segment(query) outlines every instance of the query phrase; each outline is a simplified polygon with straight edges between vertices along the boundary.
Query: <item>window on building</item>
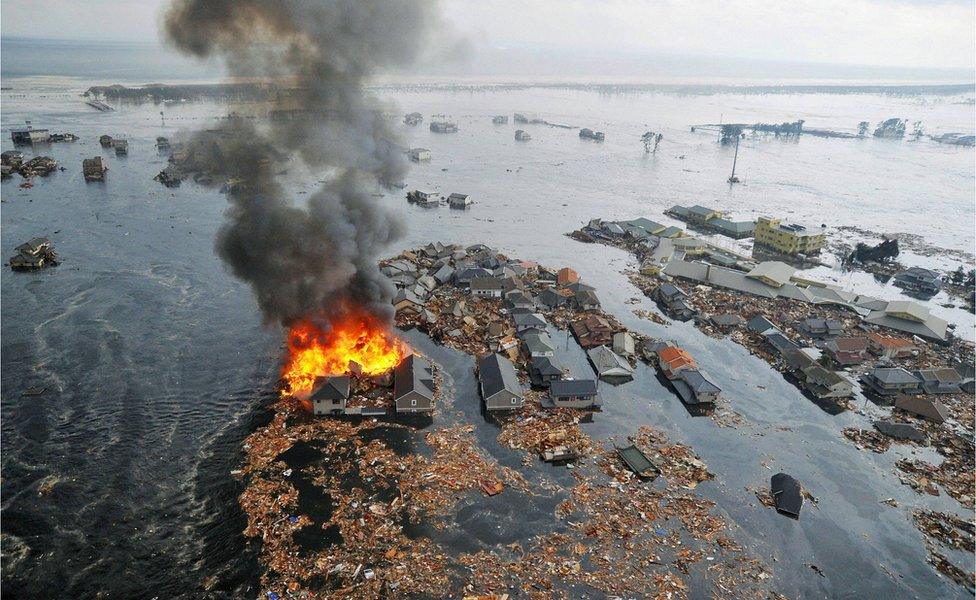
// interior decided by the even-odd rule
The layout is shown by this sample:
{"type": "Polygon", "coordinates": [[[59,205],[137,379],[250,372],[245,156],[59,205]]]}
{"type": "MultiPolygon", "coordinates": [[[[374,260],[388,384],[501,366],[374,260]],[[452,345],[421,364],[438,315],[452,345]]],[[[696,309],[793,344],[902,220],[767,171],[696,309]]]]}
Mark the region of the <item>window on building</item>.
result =
{"type": "Polygon", "coordinates": [[[411,406],[416,406],[417,404],[417,400],[415,399],[411,399],[411,406]]]}

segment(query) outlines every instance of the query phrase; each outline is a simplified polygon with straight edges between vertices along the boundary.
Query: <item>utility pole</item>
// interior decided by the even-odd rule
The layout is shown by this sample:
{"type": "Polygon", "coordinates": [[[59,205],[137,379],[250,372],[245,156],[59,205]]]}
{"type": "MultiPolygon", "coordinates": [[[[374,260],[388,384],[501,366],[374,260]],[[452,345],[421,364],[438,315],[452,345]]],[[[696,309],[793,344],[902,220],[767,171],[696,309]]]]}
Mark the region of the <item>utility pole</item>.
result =
{"type": "Polygon", "coordinates": [[[728,179],[729,184],[733,184],[739,182],[738,178],[735,177],[735,169],[737,161],[737,156],[739,147],[739,143],[741,138],[741,134],[736,136],[736,143],[733,162],[731,175],[728,179]]]}

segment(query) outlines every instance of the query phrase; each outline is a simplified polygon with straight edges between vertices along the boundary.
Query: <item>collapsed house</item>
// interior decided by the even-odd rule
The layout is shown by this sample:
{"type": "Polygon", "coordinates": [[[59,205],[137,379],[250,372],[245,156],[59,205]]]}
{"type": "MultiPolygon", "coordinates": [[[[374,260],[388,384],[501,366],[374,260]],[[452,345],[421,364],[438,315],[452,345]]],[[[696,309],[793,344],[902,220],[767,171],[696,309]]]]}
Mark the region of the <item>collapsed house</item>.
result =
{"type": "Polygon", "coordinates": [[[455,209],[466,209],[474,202],[468,194],[456,193],[451,193],[447,200],[450,208],[455,209]]]}
{"type": "Polygon", "coordinates": [[[105,172],[109,169],[105,165],[101,156],[97,156],[92,158],[84,159],[82,166],[83,174],[86,182],[99,181],[103,181],[105,172]]]}
{"type": "Polygon", "coordinates": [[[11,129],[11,139],[14,145],[27,145],[41,143],[45,143],[51,141],[51,135],[48,129],[34,129],[28,120],[26,127],[22,128],[11,129]]]}
{"type": "Polygon", "coordinates": [[[432,156],[430,150],[425,148],[421,148],[413,148],[407,151],[408,156],[412,161],[417,162],[429,162],[432,156]]]}
{"type": "Polygon", "coordinates": [[[931,270],[915,266],[895,275],[892,281],[892,284],[922,298],[930,298],[938,293],[942,290],[943,282],[939,274],[931,270]]]}
{"type": "Polygon", "coordinates": [[[601,142],[605,140],[605,133],[598,131],[594,131],[588,128],[582,128],[579,133],[579,137],[582,139],[588,139],[601,142]]]}
{"type": "Polygon", "coordinates": [[[40,269],[49,266],[56,266],[58,263],[58,259],[52,243],[47,237],[35,237],[25,243],[20,245],[15,248],[16,255],[9,260],[9,264],[13,270],[20,271],[27,271],[40,269]]]}
{"type": "Polygon", "coordinates": [[[438,133],[455,133],[459,131],[457,124],[450,122],[431,122],[429,128],[431,132],[438,133]]]}

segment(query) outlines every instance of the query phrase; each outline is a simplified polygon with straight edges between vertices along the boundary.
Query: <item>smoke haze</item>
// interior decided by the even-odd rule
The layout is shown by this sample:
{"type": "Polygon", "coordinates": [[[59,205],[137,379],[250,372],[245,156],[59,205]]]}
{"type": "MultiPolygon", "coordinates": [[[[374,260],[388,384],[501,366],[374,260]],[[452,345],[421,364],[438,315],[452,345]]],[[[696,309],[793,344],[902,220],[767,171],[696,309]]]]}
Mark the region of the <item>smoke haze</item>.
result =
{"type": "Polygon", "coordinates": [[[220,178],[240,181],[228,193],[231,205],[216,240],[216,251],[236,276],[251,284],[266,322],[279,322],[287,327],[302,319],[332,322],[353,306],[388,319],[392,289],[375,265],[378,252],[401,235],[403,226],[369,195],[376,183],[388,186],[402,178],[407,162],[377,100],[363,89],[369,78],[382,70],[407,66],[424,50],[425,32],[435,17],[433,2],[340,0],[178,0],[171,5],[164,20],[167,37],[179,50],[196,57],[221,57],[232,76],[270,78],[285,85],[268,120],[252,125],[231,118],[222,130],[198,133],[190,143],[207,162],[203,169],[220,178]],[[282,148],[301,160],[313,173],[326,173],[329,181],[302,206],[296,205],[276,180],[273,148],[282,148]]]}

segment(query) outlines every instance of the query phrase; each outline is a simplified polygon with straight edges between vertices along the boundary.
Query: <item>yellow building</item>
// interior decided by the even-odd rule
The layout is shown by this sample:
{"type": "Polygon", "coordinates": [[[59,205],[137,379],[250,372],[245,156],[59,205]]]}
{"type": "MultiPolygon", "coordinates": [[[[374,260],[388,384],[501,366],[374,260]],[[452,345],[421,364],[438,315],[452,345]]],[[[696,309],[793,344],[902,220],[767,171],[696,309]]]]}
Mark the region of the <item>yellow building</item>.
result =
{"type": "Polygon", "coordinates": [[[800,225],[783,225],[779,219],[760,217],[756,224],[754,238],[757,245],[764,246],[788,255],[809,255],[819,253],[826,241],[826,235],[823,229],[811,231],[800,225]]]}

